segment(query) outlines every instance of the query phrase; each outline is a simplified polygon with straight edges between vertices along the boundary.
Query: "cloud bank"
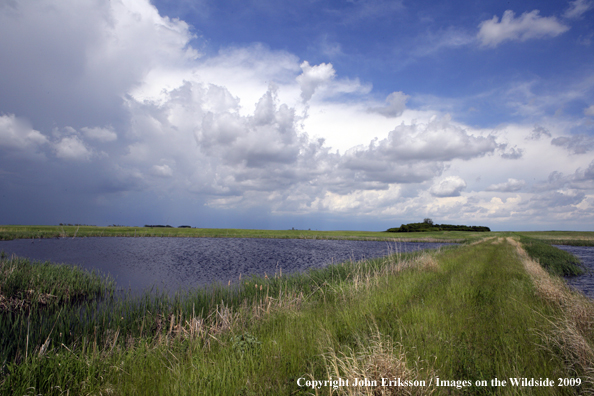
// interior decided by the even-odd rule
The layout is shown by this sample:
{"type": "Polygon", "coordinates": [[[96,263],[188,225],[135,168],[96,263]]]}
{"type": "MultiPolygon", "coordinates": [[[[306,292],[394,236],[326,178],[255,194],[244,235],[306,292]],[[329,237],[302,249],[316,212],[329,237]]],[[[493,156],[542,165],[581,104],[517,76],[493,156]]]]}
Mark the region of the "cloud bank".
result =
{"type": "MultiPolygon", "coordinates": [[[[273,50],[262,44],[227,47],[211,54],[200,53],[200,40],[186,22],[161,15],[150,2],[117,0],[106,3],[43,0],[36,3],[12,3],[0,8],[0,52],[12,55],[0,58],[0,92],[10,92],[0,96],[0,191],[5,206],[13,213],[7,222],[26,222],[163,223],[170,219],[213,226],[227,216],[231,226],[237,217],[263,228],[271,218],[305,218],[314,223],[324,216],[365,217],[370,223],[381,223],[432,216],[437,221],[486,223],[589,219],[593,218],[592,163],[583,155],[593,148],[589,136],[567,134],[564,125],[544,121],[543,126],[511,124],[491,129],[465,125],[441,109],[408,105],[414,95],[399,91],[377,96],[369,83],[340,75],[331,62],[312,63],[284,50],[273,50]],[[43,189],[44,197],[32,193],[43,189]],[[548,158],[563,158],[556,164],[548,158]],[[326,116],[330,123],[319,123],[326,116]]],[[[569,29],[552,17],[541,17],[536,10],[516,18],[510,10],[500,20],[496,17],[481,24],[479,37],[484,46],[494,47],[506,41],[557,36],[569,29]]]]}

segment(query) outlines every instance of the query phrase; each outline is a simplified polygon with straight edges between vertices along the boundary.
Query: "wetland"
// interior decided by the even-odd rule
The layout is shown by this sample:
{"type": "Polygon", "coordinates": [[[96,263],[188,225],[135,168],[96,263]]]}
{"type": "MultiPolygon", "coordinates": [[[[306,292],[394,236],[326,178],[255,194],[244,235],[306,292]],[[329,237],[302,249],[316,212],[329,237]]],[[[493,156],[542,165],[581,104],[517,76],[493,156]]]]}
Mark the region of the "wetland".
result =
{"type": "Polygon", "coordinates": [[[434,249],[448,244],[439,243],[333,240],[253,238],[192,238],[142,237],[132,238],[114,237],[110,238],[86,237],[84,238],[20,239],[0,242],[0,248],[5,254],[28,258],[34,260],[77,265],[88,270],[95,270],[112,276],[116,281],[119,288],[138,293],[153,287],[174,292],[178,290],[205,286],[215,283],[227,285],[252,276],[272,276],[276,274],[302,272],[312,268],[321,268],[330,264],[374,258],[426,249],[434,249]]]}

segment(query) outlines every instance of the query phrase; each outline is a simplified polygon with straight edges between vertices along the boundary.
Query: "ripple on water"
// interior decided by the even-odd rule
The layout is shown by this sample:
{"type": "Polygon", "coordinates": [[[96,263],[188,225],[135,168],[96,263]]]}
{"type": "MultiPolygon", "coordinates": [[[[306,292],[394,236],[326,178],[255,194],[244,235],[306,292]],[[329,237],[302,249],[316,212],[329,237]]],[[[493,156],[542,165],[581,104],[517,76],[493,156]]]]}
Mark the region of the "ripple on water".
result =
{"type": "Polygon", "coordinates": [[[372,241],[316,240],[237,238],[168,238],[150,237],[129,238],[113,237],[108,238],[91,237],[87,238],[73,238],[0,241],[0,249],[7,253],[38,260],[75,264],[88,269],[96,269],[113,276],[120,287],[137,292],[154,286],[174,290],[207,285],[216,282],[227,284],[249,275],[271,275],[282,270],[283,274],[322,267],[332,263],[385,256],[396,251],[411,251],[442,246],[447,244],[433,243],[400,243],[372,241]]]}
{"type": "Polygon", "coordinates": [[[579,246],[555,245],[555,247],[564,250],[573,254],[581,260],[581,261],[588,270],[586,274],[574,277],[570,277],[566,278],[568,284],[582,291],[586,295],[591,298],[594,298],[594,247],[590,246],[579,246]]]}

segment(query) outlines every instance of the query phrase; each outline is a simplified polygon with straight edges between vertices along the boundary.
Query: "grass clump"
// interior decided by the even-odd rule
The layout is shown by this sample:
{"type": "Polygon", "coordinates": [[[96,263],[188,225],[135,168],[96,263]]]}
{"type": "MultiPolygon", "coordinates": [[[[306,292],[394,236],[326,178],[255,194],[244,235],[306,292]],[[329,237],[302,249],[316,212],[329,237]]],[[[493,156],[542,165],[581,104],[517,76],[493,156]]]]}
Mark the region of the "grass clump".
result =
{"type": "Polygon", "coordinates": [[[561,276],[574,276],[584,274],[585,270],[579,259],[572,254],[557,248],[540,240],[524,236],[520,236],[520,241],[531,258],[538,261],[550,274],[561,276]]]}
{"type": "Polygon", "coordinates": [[[114,282],[106,280],[97,273],[90,273],[74,266],[56,264],[48,262],[33,262],[27,259],[15,257],[7,258],[3,251],[0,255],[0,310],[7,311],[19,309],[26,310],[43,306],[55,306],[71,301],[80,301],[104,296],[114,290],[114,282]]]}

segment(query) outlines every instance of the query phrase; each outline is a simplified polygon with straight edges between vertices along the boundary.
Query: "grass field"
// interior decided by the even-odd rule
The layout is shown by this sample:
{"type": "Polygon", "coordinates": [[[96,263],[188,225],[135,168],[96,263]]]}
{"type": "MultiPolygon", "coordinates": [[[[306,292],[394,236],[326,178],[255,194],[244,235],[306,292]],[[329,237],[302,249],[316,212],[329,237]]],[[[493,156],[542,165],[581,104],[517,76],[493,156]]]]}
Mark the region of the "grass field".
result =
{"type": "MultiPolygon", "coordinates": [[[[522,249],[517,238],[500,237],[432,252],[401,255],[358,263],[340,264],[304,274],[248,279],[238,288],[219,287],[169,299],[165,296],[133,300],[115,300],[108,310],[93,307],[94,293],[37,308],[39,316],[27,307],[2,311],[2,340],[15,340],[18,345],[5,355],[0,382],[0,394],[86,395],[91,394],[142,395],[146,394],[177,395],[277,395],[316,394],[325,395],[436,394],[569,395],[594,393],[594,303],[567,288],[562,279],[550,275],[522,249]],[[509,378],[550,379],[554,386],[513,386],[509,378]],[[81,313],[100,312],[87,318],[89,326],[76,327],[81,313]],[[493,379],[506,380],[506,386],[493,386],[493,379]],[[394,382],[382,387],[382,377],[394,382]],[[320,387],[308,387],[315,380],[320,387]]],[[[36,273],[31,271],[12,290],[27,298],[27,290],[35,281],[36,273]]],[[[4,257],[1,268],[20,273],[13,260],[4,257]]],[[[80,285],[75,274],[56,278],[80,285]]],[[[51,288],[57,297],[70,287],[51,288]]],[[[102,287],[109,291],[109,281],[102,287]]]]}
{"type": "Polygon", "coordinates": [[[71,226],[5,226],[0,226],[0,240],[6,240],[26,238],[84,237],[109,237],[113,236],[130,237],[197,237],[269,238],[292,239],[328,239],[351,240],[417,240],[456,241],[475,240],[484,236],[483,233],[461,232],[401,233],[396,233],[361,231],[322,231],[300,230],[253,230],[245,229],[177,228],[119,227],[71,226]]]}
{"type": "Polygon", "coordinates": [[[322,231],[300,230],[260,230],[238,229],[194,228],[168,228],[128,227],[65,226],[30,226],[0,225],[0,240],[7,240],[27,238],[86,237],[178,237],[251,238],[310,239],[359,240],[445,242],[471,242],[486,237],[504,237],[514,235],[520,235],[542,240],[552,244],[564,244],[594,246],[594,232],[555,231],[537,232],[491,232],[487,233],[477,232],[448,231],[405,233],[390,233],[382,231],[322,231]]]}

